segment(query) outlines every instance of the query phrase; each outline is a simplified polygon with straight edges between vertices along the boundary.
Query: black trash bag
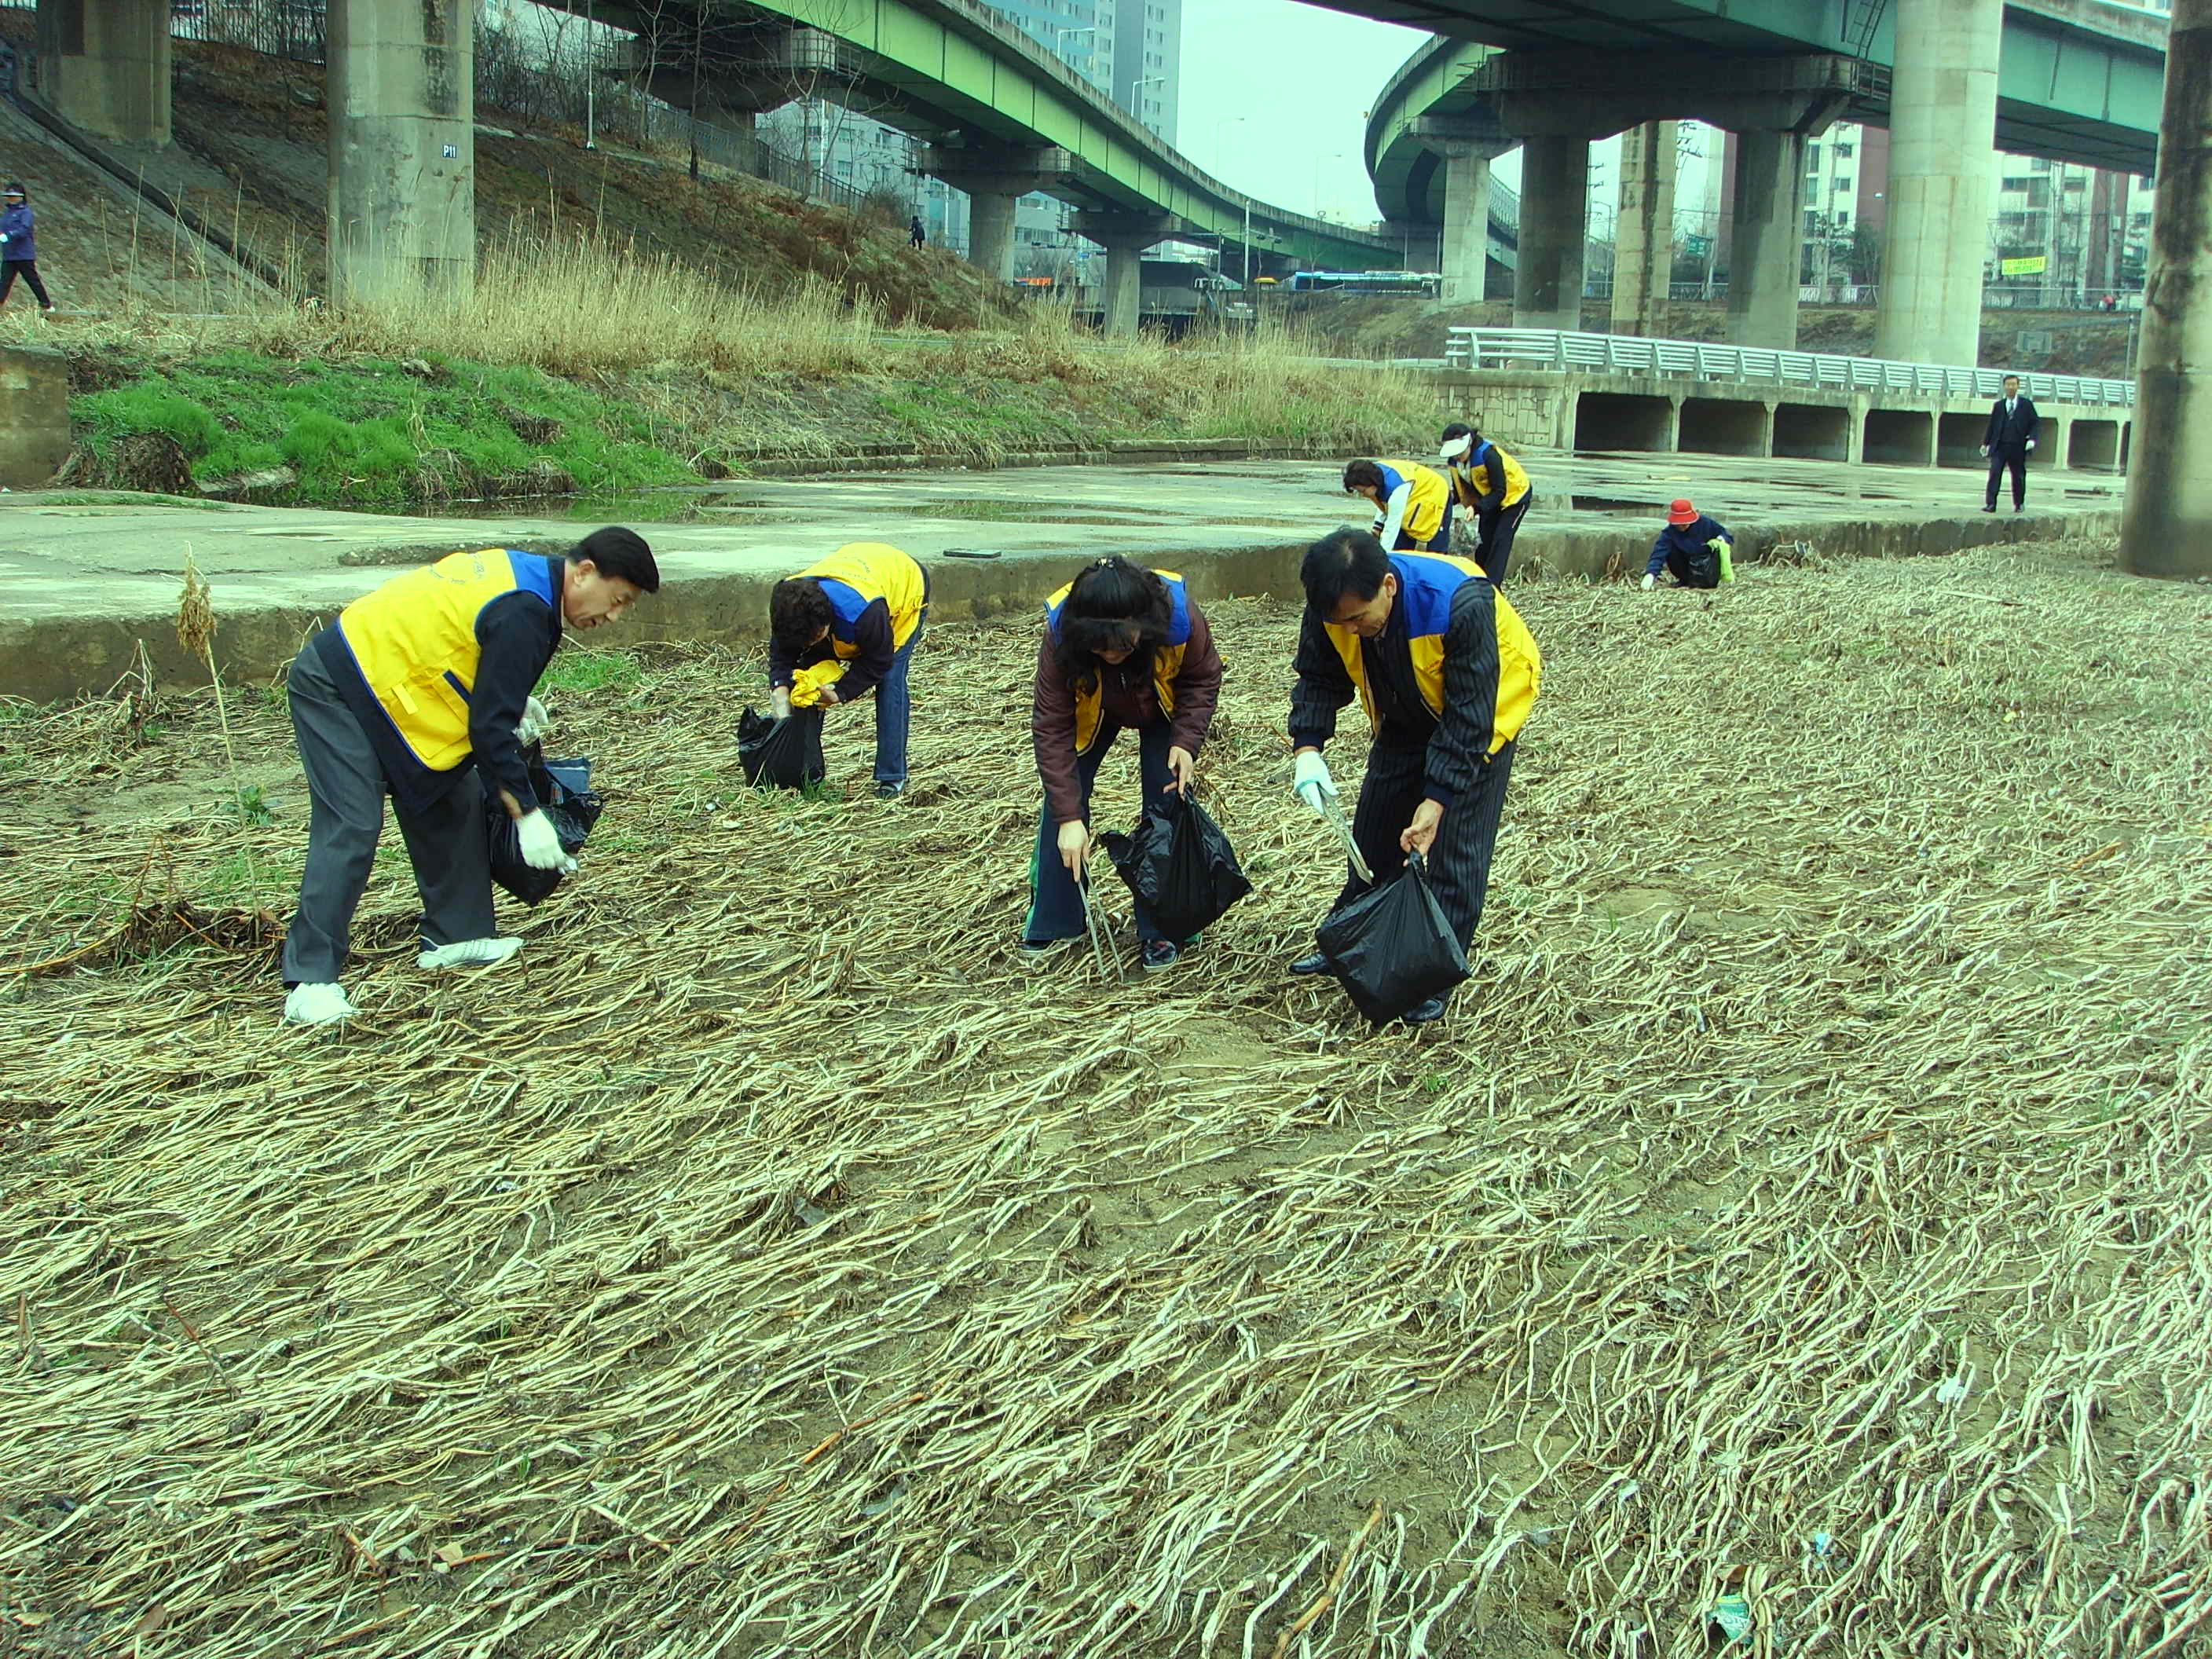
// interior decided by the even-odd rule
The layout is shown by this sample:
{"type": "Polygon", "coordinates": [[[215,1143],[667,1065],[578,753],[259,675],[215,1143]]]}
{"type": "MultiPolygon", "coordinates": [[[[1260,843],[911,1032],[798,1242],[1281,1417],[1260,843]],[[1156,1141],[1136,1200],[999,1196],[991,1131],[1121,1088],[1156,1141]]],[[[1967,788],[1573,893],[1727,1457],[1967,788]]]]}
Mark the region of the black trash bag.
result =
{"type": "Polygon", "coordinates": [[[1133,836],[1110,834],[1101,837],[1115,869],[1167,940],[1184,942],[1200,933],[1252,890],[1223,830],[1196,802],[1171,793],[1148,805],[1133,836]]]}
{"type": "Polygon", "coordinates": [[[742,713],[738,726],[738,754],[747,783],[758,787],[800,790],[822,781],[826,775],[821,737],[823,715],[820,707],[798,709],[780,720],[757,713],[748,706],[742,713]]]}
{"type": "Polygon", "coordinates": [[[1425,874],[1422,855],[1413,853],[1401,876],[1366,893],[1326,918],[1316,932],[1317,944],[1358,1011],[1375,1023],[1389,1021],[1453,988],[1469,976],[1469,965],[1425,874]]]}
{"type": "MultiPolygon", "coordinates": [[[[578,853],[605,807],[602,798],[589,789],[589,759],[547,762],[539,745],[532,743],[522,750],[532,787],[568,854],[578,853]]],[[[522,858],[518,826],[495,791],[486,787],[486,817],[491,872],[496,884],[532,907],[541,903],[564,879],[561,871],[533,868],[522,858]]]]}

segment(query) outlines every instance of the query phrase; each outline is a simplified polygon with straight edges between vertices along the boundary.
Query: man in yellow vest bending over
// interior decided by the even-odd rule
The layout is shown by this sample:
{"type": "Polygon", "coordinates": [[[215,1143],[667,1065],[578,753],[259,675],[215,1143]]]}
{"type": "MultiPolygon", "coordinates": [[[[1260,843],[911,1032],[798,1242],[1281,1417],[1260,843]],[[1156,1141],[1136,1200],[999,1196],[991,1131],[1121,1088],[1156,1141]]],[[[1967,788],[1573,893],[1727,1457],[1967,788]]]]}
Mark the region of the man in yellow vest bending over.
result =
{"type": "MultiPolygon", "coordinates": [[[[1346,526],[1313,544],[1300,570],[1307,602],[1297,655],[1289,730],[1295,754],[1294,792],[1319,815],[1338,793],[1321,750],[1334,734],[1338,711],[1358,696],[1376,730],[1352,822],[1353,836],[1377,884],[1397,876],[1409,851],[1424,854],[1434,890],[1463,948],[1469,949],[1480,916],[1516,738],[1538,693],[1541,665],[1537,647],[1516,612],[1473,561],[1436,555],[1387,552],[1375,537],[1346,526]]],[[[1439,996],[1404,1015],[1410,1024],[1442,1018],[1446,1006],[1439,996]]],[[[1328,972],[1328,958],[1316,952],[1291,964],[1296,975],[1328,972]]],[[[1370,888],[1354,871],[1332,909],[1340,908],[1370,888]]]]}
{"type": "Polygon", "coordinates": [[[790,714],[795,671],[825,662],[845,663],[844,673],[819,689],[819,701],[827,707],[849,704],[874,691],[876,698],[875,786],[878,797],[895,799],[906,789],[911,710],[908,667],[927,616],[929,583],[919,562],[885,543],[848,544],[796,575],[777,581],[770,594],[770,680],[775,712],[779,719],[790,714]]]}
{"type": "Polygon", "coordinates": [[[586,537],[563,558],[500,548],[459,554],[397,577],[352,604],[301,649],[289,672],[289,706],[313,803],[307,857],[298,906],[283,948],[287,1020],[315,1026],[347,1019],[356,1011],[338,982],[348,959],[350,922],[373,870],[386,793],[392,796],[424,908],[419,965],[427,969],[495,964],[520,949],[520,939],[495,937],[484,800],[490,794],[515,818],[523,858],[539,870],[574,867],[532,789],[516,730],[566,626],[587,630],[617,619],[641,592],[657,592],[659,574],[648,545],[631,530],[609,526],[586,537]]]}

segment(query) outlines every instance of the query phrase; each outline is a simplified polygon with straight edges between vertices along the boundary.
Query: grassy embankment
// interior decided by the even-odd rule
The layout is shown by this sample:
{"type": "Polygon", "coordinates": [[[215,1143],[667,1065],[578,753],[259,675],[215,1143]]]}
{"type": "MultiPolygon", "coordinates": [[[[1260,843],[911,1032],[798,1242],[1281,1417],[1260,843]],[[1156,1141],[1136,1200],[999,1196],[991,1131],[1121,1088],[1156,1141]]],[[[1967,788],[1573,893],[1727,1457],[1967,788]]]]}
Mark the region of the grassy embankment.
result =
{"type": "Polygon", "coordinates": [[[149,329],[143,318],[85,323],[61,337],[73,358],[81,459],[70,483],[181,490],[261,472],[258,498],[309,504],[398,507],[486,494],[614,493],[741,471],[760,457],[849,454],[866,446],[985,463],[1024,449],[1146,437],[1230,436],[1359,449],[1423,434],[1435,416],[1431,393],[1404,373],[1321,367],[1319,346],[1278,330],[1173,344],[1154,338],[1105,343],[1054,308],[1029,307],[965,330],[889,329],[873,307],[812,280],[771,292],[724,284],[674,260],[603,246],[516,241],[489,252],[475,295],[457,301],[422,298],[331,313],[281,308],[149,329]]]}

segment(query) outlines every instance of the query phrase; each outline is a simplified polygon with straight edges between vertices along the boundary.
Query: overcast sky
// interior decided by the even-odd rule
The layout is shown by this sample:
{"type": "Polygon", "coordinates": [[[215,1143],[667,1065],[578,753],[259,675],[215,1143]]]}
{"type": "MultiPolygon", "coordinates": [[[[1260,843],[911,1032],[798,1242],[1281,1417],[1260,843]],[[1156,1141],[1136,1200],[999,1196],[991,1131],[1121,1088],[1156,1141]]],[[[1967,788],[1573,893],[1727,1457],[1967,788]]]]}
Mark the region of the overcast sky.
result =
{"type": "Polygon", "coordinates": [[[1312,213],[1317,205],[1336,216],[1365,223],[1378,213],[1363,160],[1366,112],[1390,76],[1428,37],[1424,32],[1349,16],[1291,0],[1184,0],[1178,149],[1226,183],[1278,206],[1312,213]]]}

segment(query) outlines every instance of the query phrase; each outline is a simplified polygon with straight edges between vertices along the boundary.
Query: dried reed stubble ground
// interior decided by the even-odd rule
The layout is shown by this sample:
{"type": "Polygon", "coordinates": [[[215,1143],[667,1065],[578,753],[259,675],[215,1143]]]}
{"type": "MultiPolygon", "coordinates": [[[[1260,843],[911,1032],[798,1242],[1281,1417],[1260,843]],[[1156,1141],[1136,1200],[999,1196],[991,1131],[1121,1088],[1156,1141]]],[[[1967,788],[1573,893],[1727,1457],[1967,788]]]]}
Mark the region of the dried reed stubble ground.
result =
{"type": "MultiPolygon", "coordinates": [[[[14,985],[4,1022],[0,1628],[21,1651],[166,1655],[1687,1655],[1707,1650],[1703,1608],[1740,1578],[1766,1654],[2187,1656],[2210,1643],[2212,1186],[2206,1176],[2210,594],[2118,578],[2083,547],[1757,573],[1717,597],[1559,586],[1516,590],[1551,669],[1522,757],[1474,990],[1437,1042],[1366,1033],[1333,994],[1279,974],[1336,878],[1322,833],[1290,803],[1277,739],[1293,618],[1276,604],[1216,606],[1231,680],[1208,769],[1259,890],[1176,975],[1103,985],[1080,958],[1037,981],[1010,961],[1034,797],[1021,718],[1031,630],[938,627],[919,655],[916,792],[898,806],[758,799],[734,786],[727,729],[753,666],[716,653],[653,659],[639,682],[558,700],[568,747],[596,754],[614,799],[581,880],[524,924],[532,945],[510,970],[429,984],[412,969],[403,866],[388,866],[364,914],[360,1024],[337,1041],[281,1031],[269,964],[200,945],[14,985]]],[[[130,749],[112,708],[15,723],[6,742],[95,809],[79,832],[5,793],[9,950],[31,957],[92,939],[96,896],[137,882],[153,824],[131,807],[162,767],[159,867],[203,901],[238,896],[211,710],[188,701],[153,749],[130,749]]],[[[279,821],[251,837],[289,882],[300,849],[296,792],[276,787],[279,821]]],[[[841,778],[863,773],[867,715],[843,714],[830,740],[841,778]]],[[[1120,761],[1103,816],[1133,805],[1120,761]]]]}

